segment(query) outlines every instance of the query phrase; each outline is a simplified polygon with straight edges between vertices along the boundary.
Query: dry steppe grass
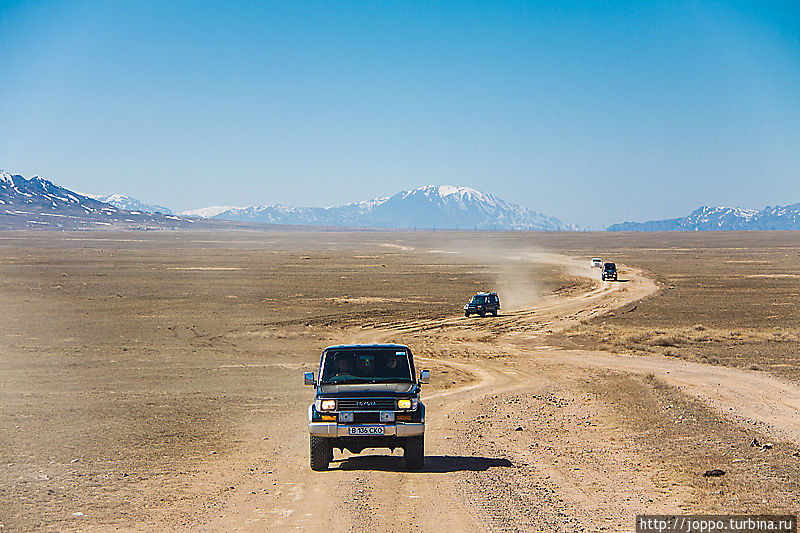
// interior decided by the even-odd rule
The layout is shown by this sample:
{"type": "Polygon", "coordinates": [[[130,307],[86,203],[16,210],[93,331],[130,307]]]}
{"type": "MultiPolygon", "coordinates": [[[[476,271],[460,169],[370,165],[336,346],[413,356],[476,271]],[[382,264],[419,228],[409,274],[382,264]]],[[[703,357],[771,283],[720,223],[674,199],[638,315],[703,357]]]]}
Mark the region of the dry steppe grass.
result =
{"type": "Polygon", "coordinates": [[[597,256],[648,269],[659,282],[662,290],[655,296],[584,323],[560,338],[567,345],[629,353],[658,353],[690,360],[743,368],[758,369],[800,381],[800,236],[795,232],[722,232],[714,233],[597,234],[593,237],[597,248],[589,248],[575,236],[573,248],[565,241],[560,248],[573,255],[597,256]]]}
{"type": "MultiPolygon", "coordinates": [[[[752,512],[794,508],[798,476],[797,447],[777,440],[769,450],[749,446],[758,428],[740,426],[656,377],[531,363],[540,346],[526,344],[524,354],[512,358],[498,340],[536,326],[510,314],[497,320],[464,320],[461,306],[473,292],[500,286],[505,303],[517,297],[531,310],[541,294],[580,297],[600,283],[577,279],[553,265],[534,264],[537,249],[588,259],[595,256],[648,270],[662,288],[656,295],[606,313],[545,340],[545,344],[668,356],[761,370],[799,380],[800,310],[798,239],[794,233],[732,234],[665,234],[279,233],[66,233],[12,232],[0,235],[0,295],[5,313],[0,325],[0,519],[8,530],[185,530],[230,528],[230,516],[250,497],[264,510],[289,497],[302,481],[310,491],[320,479],[304,477],[308,436],[302,431],[311,390],[299,381],[300,371],[316,369],[320,349],[352,333],[411,344],[418,355],[434,359],[432,393],[461,386],[487,372],[500,382],[512,379],[513,391],[475,388],[449,396],[449,419],[430,436],[439,453],[513,461],[513,467],[422,475],[435,488],[426,494],[466,494],[462,508],[483,504],[499,530],[520,516],[559,528],[599,530],[598,524],[628,524],[634,508],[680,501],[686,511],[752,512]],[[587,493],[602,510],[617,504],[620,520],[595,513],[587,493]],[[705,468],[728,469],[727,477],[711,480],[700,477],[705,468]],[[472,362],[471,371],[445,363],[472,362]],[[449,339],[441,333],[455,325],[459,328],[449,339]]],[[[337,515],[370,529],[364,519],[395,514],[342,508],[341,491],[395,504],[396,484],[386,485],[381,470],[346,471],[331,493],[337,515]]],[[[312,492],[298,504],[295,520],[320,503],[312,492]]],[[[415,502],[428,514],[430,499],[415,502]]]]}

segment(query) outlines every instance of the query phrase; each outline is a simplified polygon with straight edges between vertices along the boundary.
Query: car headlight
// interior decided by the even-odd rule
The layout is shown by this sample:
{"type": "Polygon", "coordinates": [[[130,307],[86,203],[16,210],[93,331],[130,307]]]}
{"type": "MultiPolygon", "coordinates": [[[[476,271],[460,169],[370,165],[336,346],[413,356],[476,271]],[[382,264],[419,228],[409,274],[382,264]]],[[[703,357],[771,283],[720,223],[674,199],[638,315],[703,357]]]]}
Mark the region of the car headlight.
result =
{"type": "Polygon", "coordinates": [[[330,399],[328,400],[322,400],[320,403],[320,410],[325,411],[330,411],[335,409],[336,404],[335,400],[330,399]]]}
{"type": "Polygon", "coordinates": [[[416,399],[399,399],[397,402],[397,408],[403,410],[409,410],[416,409],[418,402],[416,399]]]}

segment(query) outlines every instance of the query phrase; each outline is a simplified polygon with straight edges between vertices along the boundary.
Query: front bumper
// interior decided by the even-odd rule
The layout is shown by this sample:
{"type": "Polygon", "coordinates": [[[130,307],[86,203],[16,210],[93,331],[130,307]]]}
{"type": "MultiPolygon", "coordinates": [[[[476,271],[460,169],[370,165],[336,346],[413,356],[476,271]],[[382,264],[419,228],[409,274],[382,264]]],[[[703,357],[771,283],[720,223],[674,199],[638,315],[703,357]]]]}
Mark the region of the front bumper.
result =
{"type": "MultiPolygon", "coordinates": [[[[349,433],[349,427],[376,427],[376,424],[366,424],[362,425],[356,424],[345,425],[334,422],[312,422],[308,424],[309,433],[314,436],[329,437],[358,437],[362,435],[353,435],[349,433]]],[[[390,436],[403,437],[424,435],[425,423],[398,423],[394,424],[378,424],[385,429],[382,436],[390,436]]],[[[378,438],[381,436],[373,436],[378,438]]]]}

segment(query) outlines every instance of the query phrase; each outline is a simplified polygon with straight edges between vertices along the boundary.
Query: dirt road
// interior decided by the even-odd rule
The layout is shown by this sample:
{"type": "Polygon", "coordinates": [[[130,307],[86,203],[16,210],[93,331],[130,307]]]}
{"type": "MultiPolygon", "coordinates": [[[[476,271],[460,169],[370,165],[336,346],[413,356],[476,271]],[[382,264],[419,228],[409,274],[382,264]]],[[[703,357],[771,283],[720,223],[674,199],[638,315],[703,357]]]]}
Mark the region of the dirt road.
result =
{"type": "MultiPolygon", "coordinates": [[[[590,531],[631,529],[635,513],[683,512],[724,507],[726,485],[700,478],[700,470],[720,465],[687,459],[680,443],[671,457],[651,453],[640,421],[663,416],[664,406],[675,411],[676,424],[706,416],[722,425],[757,426],[768,438],[800,441],[800,387],[756,372],[691,363],[660,356],[629,357],[617,354],[556,349],[545,344],[547,335],[656,293],[657,285],[635,268],[624,268],[620,283],[592,281],[584,291],[545,298],[529,309],[508,312],[495,319],[439,318],[380,323],[341,333],[345,342],[402,340],[415,348],[422,363],[434,369],[434,383],[456,373],[471,377],[466,384],[440,391],[434,385],[424,397],[428,413],[425,469],[418,473],[402,472],[402,457],[383,452],[337,455],[329,473],[314,473],[307,467],[307,436],[289,421],[275,429],[273,439],[279,443],[269,471],[273,484],[264,488],[262,475],[245,476],[217,518],[202,527],[212,530],[289,529],[351,531],[459,530],[590,531]],[[635,398],[638,422],[633,425],[613,404],[635,398]],[[688,399],[675,392],[670,385],[689,395],[688,399]]],[[[547,257],[592,280],[594,273],[565,257],[547,257]]],[[[256,457],[242,457],[233,467],[243,472],[256,472],[260,464],[256,457]]],[[[769,509],[786,509],[789,501],[761,501],[769,509]]],[[[700,436],[692,429],[695,438],[719,438],[725,427],[700,436]]]]}
{"type": "Polygon", "coordinates": [[[650,238],[588,235],[299,233],[242,234],[48,234],[35,232],[0,235],[0,294],[5,312],[0,328],[0,528],[7,531],[315,530],[626,531],[641,512],[796,513],[800,482],[798,387],[789,370],[799,333],[789,328],[795,288],[786,277],[755,285],[741,261],[763,261],[762,271],[795,275],[795,262],[783,233],[753,241],[749,234],[725,236],[726,247],[704,259],[720,237],[657,235],[650,238]],[[404,472],[400,451],[337,455],[329,472],[310,471],[305,415],[313,390],[302,385],[301,372],[316,370],[319,351],[330,343],[384,341],[406,343],[433,376],[422,395],[427,406],[426,463],[422,472],[404,472]],[[502,292],[502,316],[468,319],[458,312],[462,299],[489,286],[502,292]],[[652,271],[623,267],[619,283],[602,283],[588,265],[587,249],[652,271]],[[750,345],[766,373],[686,361],[697,353],[748,369],[750,345]],[[672,335],[683,340],[677,348],[647,343],[672,335]],[[725,470],[723,477],[703,477],[710,468],[725,470]],[[636,356],[600,351],[597,346],[623,350],[636,356]]]}

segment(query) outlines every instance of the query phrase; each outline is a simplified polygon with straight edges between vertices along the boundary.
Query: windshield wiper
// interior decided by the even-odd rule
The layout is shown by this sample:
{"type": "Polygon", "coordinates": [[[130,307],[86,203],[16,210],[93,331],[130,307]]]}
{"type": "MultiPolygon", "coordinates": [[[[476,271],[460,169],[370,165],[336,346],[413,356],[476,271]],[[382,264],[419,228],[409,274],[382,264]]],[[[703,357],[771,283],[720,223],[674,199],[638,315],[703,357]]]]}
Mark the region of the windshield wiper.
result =
{"type": "Polygon", "coordinates": [[[346,379],[344,380],[323,381],[321,384],[326,385],[351,384],[357,384],[366,383],[368,382],[360,379],[346,379]]]}
{"type": "Polygon", "coordinates": [[[324,381],[320,384],[325,385],[352,384],[369,384],[392,383],[413,383],[412,379],[406,378],[363,378],[359,379],[352,379],[329,381],[324,381]]]}

